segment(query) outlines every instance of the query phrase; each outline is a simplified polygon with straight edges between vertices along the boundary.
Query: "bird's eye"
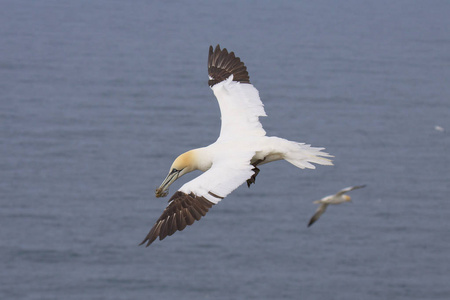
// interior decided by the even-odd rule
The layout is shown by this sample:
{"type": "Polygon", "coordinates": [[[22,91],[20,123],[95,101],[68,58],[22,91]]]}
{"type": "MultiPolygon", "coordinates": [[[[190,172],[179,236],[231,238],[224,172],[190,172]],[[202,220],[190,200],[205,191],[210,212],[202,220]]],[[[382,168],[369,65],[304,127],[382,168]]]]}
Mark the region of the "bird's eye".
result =
{"type": "Polygon", "coordinates": [[[171,172],[171,174],[176,173],[178,170],[174,168],[173,168],[171,172]]]}

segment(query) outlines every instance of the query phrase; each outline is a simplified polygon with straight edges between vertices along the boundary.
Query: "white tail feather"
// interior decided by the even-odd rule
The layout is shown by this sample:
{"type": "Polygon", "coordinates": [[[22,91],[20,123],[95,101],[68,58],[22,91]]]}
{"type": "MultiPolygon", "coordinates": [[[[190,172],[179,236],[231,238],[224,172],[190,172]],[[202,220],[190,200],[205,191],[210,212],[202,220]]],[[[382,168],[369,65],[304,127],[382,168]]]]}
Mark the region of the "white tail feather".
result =
{"type": "Polygon", "coordinates": [[[321,151],[325,148],[318,148],[309,146],[311,145],[306,144],[291,142],[296,145],[295,150],[289,152],[285,154],[285,160],[299,168],[304,169],[306,168],[311,169],[315,169],[315,167],[312,163],[323,165],[333,165],[332,161],[326,157],[334,157],[327,153],[321,151]]]}

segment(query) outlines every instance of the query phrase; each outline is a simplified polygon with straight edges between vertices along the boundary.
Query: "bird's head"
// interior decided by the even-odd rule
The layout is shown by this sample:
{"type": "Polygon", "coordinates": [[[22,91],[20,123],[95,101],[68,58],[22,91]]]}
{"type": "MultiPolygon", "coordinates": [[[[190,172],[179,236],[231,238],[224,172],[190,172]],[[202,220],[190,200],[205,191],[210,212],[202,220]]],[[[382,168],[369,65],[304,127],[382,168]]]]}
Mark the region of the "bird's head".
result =
{"type": "Polygon", "coordinates": [[[156,189],[155,193],[156,197],[164,197],[168,195],[170,185],[183,175],[192,171],[196,169],[194,164],[195,158],[192,150],[184,153],[177,157],[171,166],[169,173],[160,186],[156,189]]]}
{"type": "Polygon", "coordinates": [[[347,195],[345,195],[343,196],[345,201],[347,202],[351,202],[351,197],[347,195]]]}

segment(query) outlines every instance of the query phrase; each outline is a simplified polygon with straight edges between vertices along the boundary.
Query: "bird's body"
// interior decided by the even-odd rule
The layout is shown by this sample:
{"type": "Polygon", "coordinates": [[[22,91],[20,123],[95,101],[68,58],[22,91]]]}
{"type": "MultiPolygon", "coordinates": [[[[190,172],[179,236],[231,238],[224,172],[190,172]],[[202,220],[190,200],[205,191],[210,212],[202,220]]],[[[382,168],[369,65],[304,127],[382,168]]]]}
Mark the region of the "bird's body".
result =
{"type": "Polygon", "coordinates": [[[249,81],[249,77],[245,65],[232,52],[228,53],[226,49],[221,50],[218,44],[215,50],[210,46],[208,61],[209,84],[218,100],[221,113],[221,129],[220,134],[216,142],[206,147],[194,149],[182,154],[174,161],[166,178],[156,191],[156,197],[166,197],[170,185],[181,176],[195,170],[200,170],[204,173],[183,185],[170,199],[167,207],[142,243],[149,245],[157,238],[161,240],[177,231],[183,230],[186,226],[203,217],[212,205],[216,204],[243,183],[247,182],[248,186],[254,182],[259,170],[256,166],[283,159],[300,168],[315,169],[313,163],[325,165],[332,165],[331,160],[324,157],[332,157],[328,153],[322,152],[323,148],[316,148],[306,144],[289,141],[278,137],[267,137],[258,117],[266,116],[263,105],[259,97],[259,93],[249,81]]]}
{"type": "Polygon", "coordinates": [[[362,186],[354,186],[345,188],[341,190],[337,193],[336,194],[327,196],[319,200],[313,202],[313,203],[318,204],[319,204],[319,206],[315,213],[310,220],[308,224],[308,228],[310,226],[319,219],[321,215],[325,212],[328,205],[332,204],[334,205],[352,201],[351,200],[351,197],[345,194],[346,193],[355,189],[357,189],[365,187],[365,185],[360,185],[362,186]]]}

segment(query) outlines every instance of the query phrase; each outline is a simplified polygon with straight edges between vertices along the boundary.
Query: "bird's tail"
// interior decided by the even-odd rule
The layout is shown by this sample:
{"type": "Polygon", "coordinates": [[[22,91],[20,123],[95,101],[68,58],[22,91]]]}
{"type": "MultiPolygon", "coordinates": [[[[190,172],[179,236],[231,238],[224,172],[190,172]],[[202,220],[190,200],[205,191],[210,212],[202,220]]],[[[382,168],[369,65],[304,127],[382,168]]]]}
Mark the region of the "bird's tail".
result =
{"type": "Polygon", "coordinates": [[[332,160],[325,157],[334,157],[328,153],[321,151],[325,148],[312,147],[308,144],[292,142],[292,146],[291,151],[285,154],[285,160],[299,168],[303,169],[307,168],[311,169],[315,169],[315,166],[312,164],[329,165],[333,165],[332,160]]]}

